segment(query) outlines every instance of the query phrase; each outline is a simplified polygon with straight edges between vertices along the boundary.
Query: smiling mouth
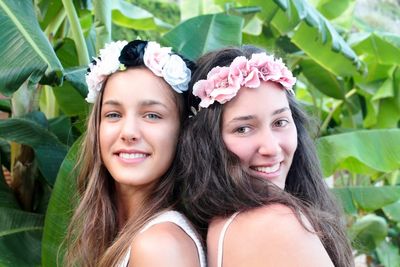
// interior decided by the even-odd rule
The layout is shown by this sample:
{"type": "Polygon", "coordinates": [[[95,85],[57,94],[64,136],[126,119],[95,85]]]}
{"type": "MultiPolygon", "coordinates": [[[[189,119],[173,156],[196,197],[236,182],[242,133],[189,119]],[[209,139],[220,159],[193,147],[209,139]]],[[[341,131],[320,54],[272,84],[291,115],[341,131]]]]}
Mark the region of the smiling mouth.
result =
{"type": "Polygon", "coordinates": [[[148,154],[138,153],[119,153],[119,155],[118,156],[124,159],[132,159],[145,158],[149,155],[148,154]]]}
{"type": "Polygon", "coordinates": [[[280,166],[280,163],[277,163],[273,165],[268,167],[264,166],[252,167],[250,168],[256,171],[269,174],[269,173],[273,173],[279,170],[280,166]]]}

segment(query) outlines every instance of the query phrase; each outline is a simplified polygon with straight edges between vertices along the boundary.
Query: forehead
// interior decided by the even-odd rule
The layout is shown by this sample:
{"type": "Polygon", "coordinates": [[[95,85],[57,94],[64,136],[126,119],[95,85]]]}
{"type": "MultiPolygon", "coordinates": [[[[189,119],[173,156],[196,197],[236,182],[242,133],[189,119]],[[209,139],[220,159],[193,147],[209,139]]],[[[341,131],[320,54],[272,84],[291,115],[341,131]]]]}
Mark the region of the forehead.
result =
{"type": "Polygon", "coordinates": [[[230,118],[235,116],[252,115],[267,115],[272,114],[275,110],[284,108],[285,107],[289,108],[289,105],[285,90],[279,85],[273,82],[262,82],[260,86],[256,88],[250,88],[242,87],[239,91],[237,95],[230,101],[224,104],[223,117],[226,118],[230,118]]]}
{"type": "Polygon", "coordinates": [[[126,70],[112,74],[108,79],[104,89],[103,102],[111,99],[129,103],[134,103],[138,101],[149,100],[154,100],[166,104],[176,106],[176,100],[173,91],[169,86],[162,78],[155,75],[149,70],[146,68],[130,68],[126,70]]]}

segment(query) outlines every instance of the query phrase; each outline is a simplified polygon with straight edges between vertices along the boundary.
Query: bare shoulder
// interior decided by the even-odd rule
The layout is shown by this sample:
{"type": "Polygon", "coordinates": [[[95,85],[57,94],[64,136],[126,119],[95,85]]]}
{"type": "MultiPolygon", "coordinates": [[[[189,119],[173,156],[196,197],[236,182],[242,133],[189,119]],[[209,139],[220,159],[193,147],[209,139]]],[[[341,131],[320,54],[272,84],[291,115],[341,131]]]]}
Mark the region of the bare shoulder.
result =
{"type": "MultiPolygon", "coordinates": [[[[229,227],[225,236],[223,258],[226,266],[333,266],[332,262],[329,257],[318,236],[314,232],[306,230],[292,209],[284,205],[278,204],[271,204],[240,213],[235,219],[229,227]]],[[[302,219],[305,225],[311,227],[307,219],[303,217],[302,219]]],[[[221,227],[220,222],[216,221],[214,226],[221,227]]]]}
{"type": "Polygon", "coordinates": [[[198,254],[196,246],[193,240],[176,224],[169,222],[165,222],[153,226],[137,236],[134,241],[131,247],[131,256],[130,261],[135,267],[146,266],[163,266],[167,267],[171,266],[200,266],[198,254]]]}

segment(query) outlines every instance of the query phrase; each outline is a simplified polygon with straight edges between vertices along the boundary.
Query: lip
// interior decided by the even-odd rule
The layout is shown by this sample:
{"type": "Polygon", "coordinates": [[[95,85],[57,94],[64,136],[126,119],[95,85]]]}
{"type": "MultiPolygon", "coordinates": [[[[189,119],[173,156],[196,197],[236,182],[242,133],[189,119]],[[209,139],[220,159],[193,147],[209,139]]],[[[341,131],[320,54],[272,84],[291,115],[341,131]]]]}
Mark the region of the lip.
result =
{"type": "Polygon", "coordinates": [[[279,162],[266,164],[263,164],[250,166],[250,169],[258,176],[264,177],[268,179],[272,179],[278,177],[281,173],[282,165],[282,161],[279,162]]]}
{"type": "Polygon", "coordinates": [[[112,154],[115,156],[116,156],[119,161],[126,163],[138,163],[142,162],[147,159],[150,155],[149,153],[140,150],[124,149],[120,149],[122,150],[118,150],[112,154]]]}

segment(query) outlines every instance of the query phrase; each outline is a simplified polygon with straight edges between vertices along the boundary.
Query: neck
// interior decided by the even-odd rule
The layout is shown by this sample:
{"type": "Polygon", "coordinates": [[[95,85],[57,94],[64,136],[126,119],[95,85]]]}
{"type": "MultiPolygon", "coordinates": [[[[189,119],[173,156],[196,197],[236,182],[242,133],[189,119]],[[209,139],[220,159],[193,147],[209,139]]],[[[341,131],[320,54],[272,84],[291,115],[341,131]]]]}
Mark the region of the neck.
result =
{"type": "Polygon", "coordinates": [[[146,198],[148,194],[148,190],[137,190],[121,185],[117,183],[116,186],[116,198],[118,214],[118,223],[119,229],[122,229],[125,225],[127,221],[138,216],[143,208],[145,204],[146,198]]]}

